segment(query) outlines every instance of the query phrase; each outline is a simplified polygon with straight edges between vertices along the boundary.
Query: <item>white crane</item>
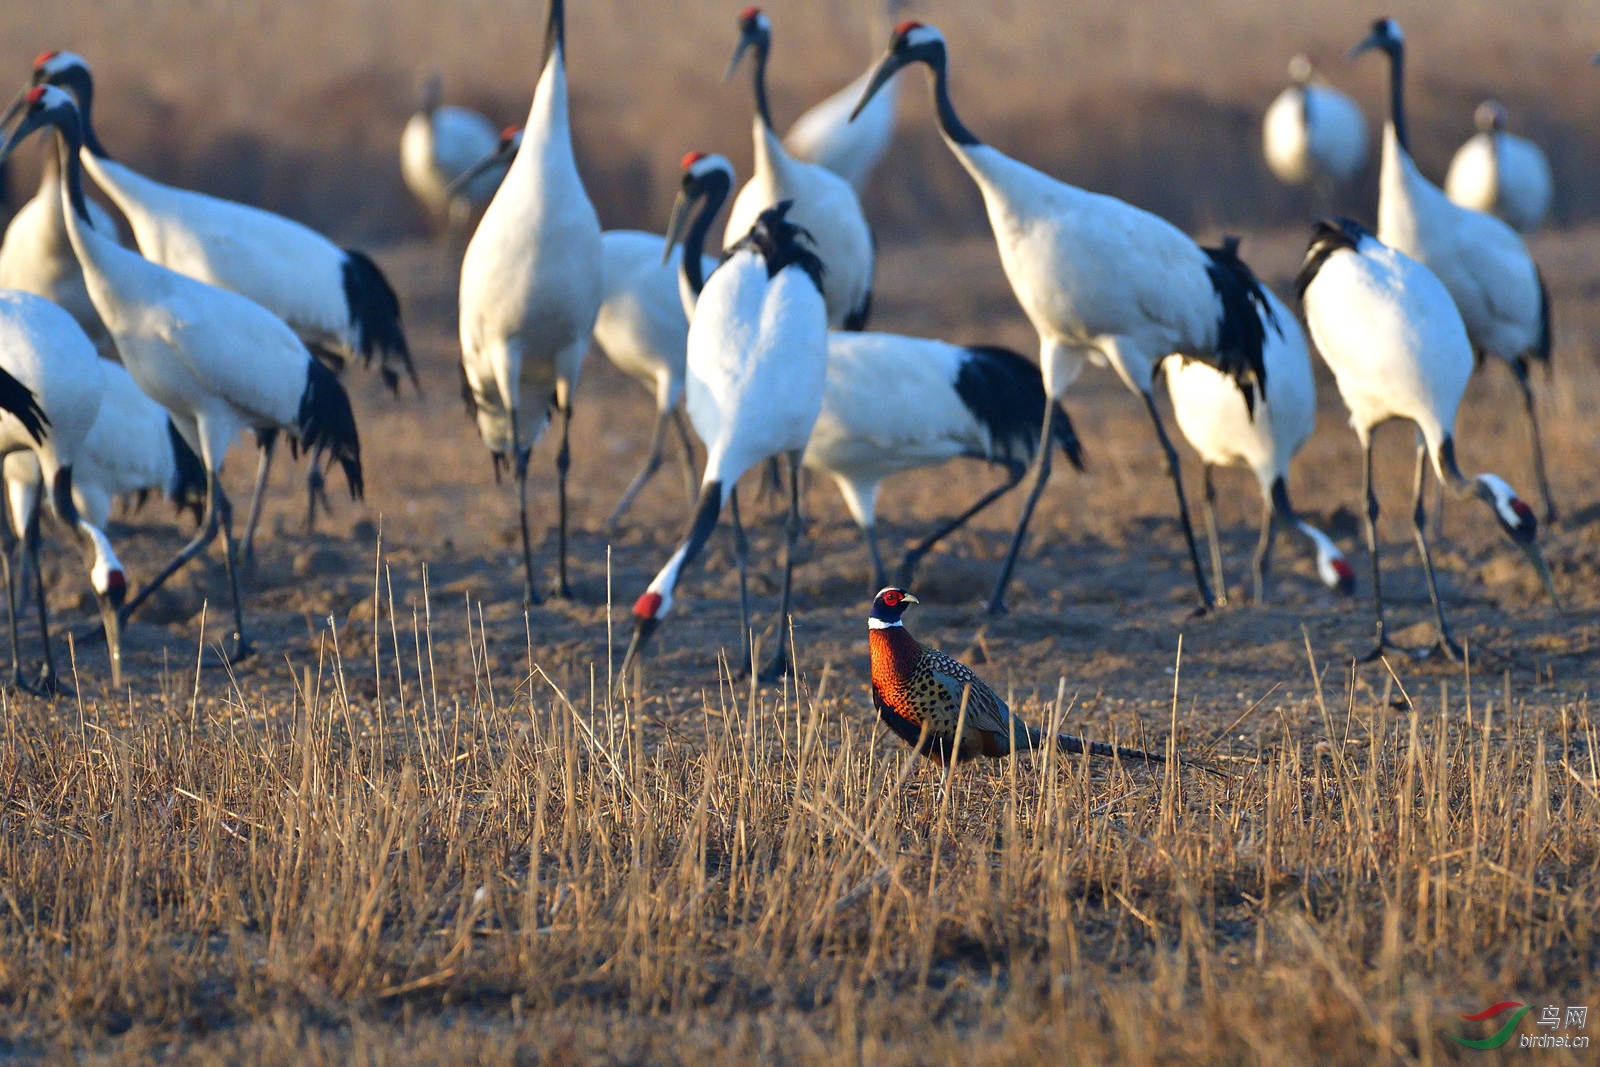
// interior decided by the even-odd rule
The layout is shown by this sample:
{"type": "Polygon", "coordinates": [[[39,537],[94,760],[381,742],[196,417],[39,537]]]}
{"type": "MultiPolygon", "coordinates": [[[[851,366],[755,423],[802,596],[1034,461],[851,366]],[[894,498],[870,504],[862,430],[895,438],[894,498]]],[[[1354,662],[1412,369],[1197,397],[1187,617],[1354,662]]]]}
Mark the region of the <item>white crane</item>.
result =
{"type": "Polygon", "coordinates": [[[1436,584],[1426,533],[1424,491],[1429,460],[1436,476],[1457,498],[1476,497],[1489,508],[1508,537],[1530,558],[1554,600],[1556,594],[1536,538],[1538,524],[1533,512],[1500,477],[1487,473],[1468,478],[1460,472],[1455,454],[1453,423],[1473,365],[1472,348],[1463,321],[1445,286],[1428,268],[1384,243],[1349,218],[1318,222],[1296,284],[1312,339],[1334,375],[1364,453],[1364,488],[1367,543],[1371,559],[1377,642],[1367,658],[1376,658],[1388,646],[1380,577],[1376,524],[1380,509],[1372,484],[1372,432],[1391,418],[1412,421],[1418,434],[1414,487],[1413,528],[1435,614],[1438,649],[1454,661],[1462,653],[1448,630],[1436,584]]]}
{"type": "MultiPolygon", "coordinates": [[[[790,496],[776,652],[757,677],[769,681],[792,671],[787,632],[795,548],[800,535],[799,464],[821,406],[827,359],[827,327],[819,258],[807,245],[803,231],[784,217],[791,206],[785,201],[762,213],[751,233],[728,249],[724,261],[704,284],[691,315],[688,342],[686,402],[689,417],[708,450],[699,499],[685,538],[634,604],[635,629],[621,667],[623,679],[669,611],[683,567],[695,559],[714,530],[725,500],[730,506],[739,574],[743,664],[751,664],[749,608],[745,574],[748,547],[740,524],[736,487],[740,475],[777,454],[787,459],[790,496]]],[[[702,197],[701,178],[724,181],[732,170],[722,157],[690,154],[668,240],[676,243],[687,214],[681,207],[702,197]]],[[[695,264],[701,250],[687,247],[682,263],[695,264]]],[[[689,279],[685,279],[685,300],[695,299],[689,279]]]]}
{"type": "Polygon", "coordinates": [[[151,262],[89,227],[82,180],[83,129],[73,96],[54,86],[40,84],[27,91],[22,100],[23,116],[0,151],[1,160],[35,129],[55,129],[69,237],[82,266],[88,290],[129,371],[141,389],[167,409],[180,433],[204,461],[208,472],[205,520],[197,536],[118,613],[124,622],[149,595],[223,530],[234,618],[227,654],[234,661],[253,651],[245,635],[236,571],[231,508],[218,479],[227,447],[243,429],[289,431],[317,464],[327,452],[340,463],[354,498],[362,492],[359,440],[348,397],[335,375],[314,358],[290,328],[263,307],[230,290],[217,288],[151,262]]]}
{"type": "Polygon", "coordinates": [[[746,50],[753,50],[753,82],[755,109],[753,124],[753,173],[734,200],[724,235],[724,246],[730,246],[751,230],[759,213],[781,201],[793,200],[792,222],[811,234],[817,254],[824,266],[823,286],[830,327],[864,329],[870,313],[875,251],[873,239],[857,196],[847,180],[825,168],[790,157],[772,126],[766,88],[766,69],[771,47],[771,23],[758,8],[745,8],[739,15],[740,37],[724,78],[731,78],[746,50]]]}
{"type": "MultiPolygon", "coordinates": [[[[908,586],[919,563],[932,547],[1019,484],[1033,460],[1046,399],[1038,366],[1011,350],[992,346],[960,346],[943,341],[885,333],[830,331],[828,338],[828,363],[822,406],[801,462],[805,468],[832,477],[869,548],[876,590],[889,584],[878,546],[875,521],[877,497],[882,480],[901,472],[939,465],[960,457],[982,460],[1006,468],[1008,479],[907,551],[897,573],[897,584],[908,586]]],[[[1069,418],[1059,406],[1051,423],[1054,440],[1075,468],[1082,468],[1082,450],[1069,418]]]]}
{"type": "Polygon", "coordinates": [[[558,453],[558,597],[571,596],[567,573],[567,482],[572,394],[599,309],[602,283],[600,225],[576,167],[569,122],[567,78],[564,54],[564,1],[550,0],[541,73],[513,162],[468,244],[462,264],[460,286],[460,335],[465,388],[481,437],[493,455],[496,473],[510,461],[517,483],[525,579],[524,602],[537,603],[527,511],[527,470],[530,452],[549,421],[552,403],[561,415],[561,441],[558,453]]]}
{"type": "Polygon", "coordinates": [[[1454,204],[1420,172],[1409,153],[1403,93],[1405,51],[1403,33],[1394,19],[1377,19],[1368,36],[1351,49],[1352,56],[1377,48],[1388,56],[1390,67],[1390,117],[1385,127],[1380,175],[1378,239],[1429,267],[1449,292],[1461,313],[1472,347],[1479,355],[1493,355],[1508,362],[1521,390],[1532,433],[1534,465],[1546,522],[1554,521],[1555,509],[1550,495],[1534,398],[1528,381],[1530,360],[1548,364],[1552,344],[1548,294],[1539,271],[1520,236],[1499,218],[1454,204]]]}
{"type": "MultiPolygon", "coordinates": [[[[662,235],[627,230],[602,233],[603,295],[593,331],[594,342],[613,364],[654,394],[656,417],[647,459],[621,496],[608,521],[614,527],[661,464],[669,424],[675,426],[680,441],[691,502],[694,496],[696,478],[694,452],[679,402],[684,392],[688,321],[680,298],[678,276],[681,247],[668,247],[662,235]]],[[[725,188],[699,224],[706,226],[728,196],[725,188]]],[[[702,256],[700,278],[715,269],[716,260],[702,256]]]]}
{"type": "MultiPolygon", "coordinates": [[[[335,369],[358,357],[368,366],[376,357],[384,382],[397,391],[401,372],[418,384],[404,332],[398,297],[373,259],[357,249],[343,249],[310,227],[266,210],[159,183],[108,157],[93,124],[94,79],[88,63],[78,54],[51,50],[36,58],[31,82],[66,87],[79,102],[84,140],[83,167],[127,219],[141,254],[154,262],[203,282],[245,295],[289,324],[308,348],[335,369]]],[[[260,461],[245,534],[246,556],[252,554],[254,533],[277,436],[270,431],[258,437],[260,461]]],[[[316,501],[323,498],[320,470],[309,473],[307,527],[314,524],[316,501]]]]}
{"type": "Polygon", "coordinates": [[[1477,107],[1474,118],[1478,132],[1457,149],[1446,176],[1445,189],[1450,199],[1461,206],[1498,216],[1522,234],[1536,231],[1547,216],[1553,196],[1553,176],[1545,153],[1534,142],[1506,131],[1507,111],[1498,101],[1486,100],[1477,107]]]}
{"type": "MultiPolygon", "coordinates": [[[[116,359],[115,347],[88,294],[79,264],[69,242],[59,192],[56,157],[53,146],[46,145],[38,190],[11,220],[0,243],[0,287],[30,292],[48,299],[70,312],[103,357],[116,359]]],[[[114,238],[118,232],[114,220],[96,201],[88,201],[93,228],[114,238]]]]}
{"type": "Polygon", "coordinates": [[[471,181],[453,186],[456,179],[495,149],[499,139],[499,128],[481,113],[465,107],[443,104],[442,79],[436,70],[425,73],[419,105],[403,129],[400,142],[400,164],[402,177],[409,191],[427,211],[437,228],[448,235],[464,231],[474,212],[489,202],[504,175],[504,167],[478,173],[471,181]]]}
{"type": "Polygon", "coordinates": [[[1330,537],[1296,513],[1286,488],[1290,462],[1311,434],[1316,420],[1316,391],[1305,337],[1293,313],[1268,289],[1267,302],[1275,324],[1268,328],[1263,354],[1268,386],[1248,406],[1237,382],[1205,363],[1174,358],[1163,367],[1177,425],[1203,461],[1205,513],[1213,579],[1220,603],[1226,599],[1215,512],[1214,468],[1244,466],[1257,477],[1262,500],[1260,532],[1252,563],[1252,590],[1255,603],[1264,601],[1265,579],[1273,543],[1280,526],[1290,528],[1305,538],[1313,552],[1318,576],[1326,587],[1347,595],[1353,590],[1354,571],[1330,537]]]}
{"type": "Polygon", "coordinates": [[[1367,161],[1368,137],[1365,117],[1358,105],[1348,96],[1316,77],[1309,56],[1298,54],[1292,58],[1288,67],[1291,84],[1275,98],[1263,117],[1263,154],[1270,169],[1279,180],[1289,185],[1313,185],[1324,210],[1330,209],[1336,188],[1354,179],[1367,161]]]}
{"type": "MultiPolygon", "coordinates": [[[[1058,401],[1087,361],[1108,364],[1144,402],[1163,449],[1178,502],[1179,515],[1204,611],[1213,607],[1213,597],[1202,568],[1188,514],[1177,457],[1151,396],[1153,372],[1171,352],[1211,363],[1249,389],[1263,382],[1264,291],[1246,265],[1226,250],[1204,250],[1167,221],[1120,201],[1060,182],[980,142],[957,116],[948,92],[946,40],[936,28],[909,20],[898,27],[858,108],[901,68],[920,61],[929,67],[941,136],[982,192],[1005,273],[1022,308],[1040,336],[1042,374],[1049,399],[1058,401]]],[[[1035,456],[1036,475],[988,610],[1004,612],[1004,590],[1050,466],[1051,448],[1041,446],[1035,456]]],[[[1046,405],[1040,441],[1050,441],[1056,404],[1046,405]]]]}
{"type": "MultiPolygon", "coordinates": [[[[792,158],[824,167],[848,181],[858,196],[864,194],[872,172],[891,144],[894,136],[901,79],[892,80],[852,123],[851,112],[871,79],[874,63],[856,79],[806,111],[792,124],[783,139],[783,147],[792,158]]],[[[897,14],[909,0],[885,0],[881,10],[882,33],[875,31],[873,40],[881,40],[895,23],[897,14]]]]}
{"type": "MultiPolygon", "coordinates": [[[[121,652],[118,614],[127,588],[123,569],[102,530],[79,513],[73,498],[73,467],[98,411],[101,397],[100,357],[83,331],[66,311],[42,297],[18,290],[0,289],[0,397],[0,457],[26,451],[34,455],[49,492],[52,510],[78,541],[106,630],[114,688],[121,685],[121,652]]],[[[22,681],[13,585],[16,567],[12,526],[0,521],[0,537],[6,540],[4,564],[8,619],[11,631],[12,685],[53,695],[61,687],[52,652],[42,575],[38,563],[37,511],[17,524],[16,531],[33,567],[37,610],[44,649],[41,676],[31,688],[22,681]]]]}
{"type": "MultiPolygon", "coordinates": [[[[203,461],[184,440],[164,408],[144,393],[122,365],[101,359],[98,368],[101,396],[98,412],[80,448],[73,469],[72,496],[79,513],[94,527],[105,530],[114,499],[131,495],[141,503],[148,492],[159,491],[182,510],[190,510],[197,524],[203,520],[207,473],[203,461]]],[[[15,520],[19,526],[38,508],[45,486],[42,471],[33,452],[18,452],[4,458],[4,477],[15,520]]]]}
{"type": "MultiPolygon", "coordinates": [[[[592,335],[594,342],[614,365],[653,393],[657,416],[646,461],[622,494],[607,522],[614,529],[633,501],[661,465],[668,427],[675,424],[682,450],[691,505],[695,494],[694,452],[679,404],[683,392],[688,322],[679,290],[678,248],[669,246],[661,235],[623,229],[601,233],[602,293],[592,335]]],[[[511,127],[504,130],[495,149],[464,172],[457,182],[469,181],[484,169],[510,161],[521,146],[522,127],[511,127]]],[[[707,227],[727,196],[727,190],[721,191],[708,211],[697,217],[697,225],[707,227]]],[[[702,256],[699,278],[711,273],[716,260],[702,256]]]]}

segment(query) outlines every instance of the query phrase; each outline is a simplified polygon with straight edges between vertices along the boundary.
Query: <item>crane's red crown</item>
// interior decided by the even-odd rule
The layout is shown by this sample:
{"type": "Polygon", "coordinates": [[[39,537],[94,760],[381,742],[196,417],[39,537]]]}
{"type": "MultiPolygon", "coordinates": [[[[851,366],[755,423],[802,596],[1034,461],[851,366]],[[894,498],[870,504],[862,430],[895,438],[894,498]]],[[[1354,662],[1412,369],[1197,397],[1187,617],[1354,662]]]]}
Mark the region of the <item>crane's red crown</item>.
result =
{"type": "Polygon", "coordinates": [[[34,61],[34,67],[42,67],[61,53],[57,50],[47,50],[40,53],[34,61]]]}
{"type": "Polygon", "coordinates": [[[705,158],[705,153],[699,151],[691,150],[682,157],[680,164],[680,169],[685,170],[689,169],[701,160],[705,158]]]}
{"type": "Polygon", "coordinates": [[[658,592],[648,591],[639,597],[634,606],[633,613],[636,619],[654,619],[661,606],[663,598],[658,592]]]}

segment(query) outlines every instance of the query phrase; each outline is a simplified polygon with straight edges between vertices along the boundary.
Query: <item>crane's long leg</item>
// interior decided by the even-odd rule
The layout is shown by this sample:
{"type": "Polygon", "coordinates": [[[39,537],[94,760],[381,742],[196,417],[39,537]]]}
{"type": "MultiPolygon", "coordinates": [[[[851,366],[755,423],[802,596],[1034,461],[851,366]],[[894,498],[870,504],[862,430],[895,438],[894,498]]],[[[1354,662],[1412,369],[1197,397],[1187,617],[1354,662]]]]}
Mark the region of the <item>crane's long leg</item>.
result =
{"type": "Polygon", "coordinates": [[[607,521],[608,528],[614,530],[638,494],[654,475],[662,463],[670,415],[669,411],[658,411],[653,430],[649,451],[644,464],[629,483],[607,521]]]}
{"type": "Polygon", "coordinates": [[[800,453],[791,452],[786,455],[790,492],[790,505],[785,528],[785,541],[780,609],[777,619],[777,643],[774,655],[760,676],[761,681],[775,681],[793,672],[793,662],[789,646],[789,621],[791,606],[794,558],[803,527],[800,509],[800,453]]]}
{"type": "Polygon", "coordinates": [[[738,574],[741,629],[740,646],[742,650],[742,661],[737,672],[741,677],[745,671],[753,670],[753,637],[751,632],[747,575],[749,543],[742,521],[738,503],[737,486],[729,489],[729,499],[735,560],[738,574]]]}
{"type": "Polygon", "coordinates": [[[19,690],[26,688],[21,669],[15,583],[17,574],[20,570],[20,540],[16,538],[8,521],[0,518],[0,539],[5,542],[0,555],[0,564],[3,568],[12,665],[10,684],[19,690]]]}
{"type": "Polygon", "coordinates": [[[1270,563],[1272,549],[1280,521],[1290,521],[1290,516],[1280,516],[1275,502],[1269,492],[1263,496],[1259,535],[1252,561],[1253,601],[1258,605],[1264,603],[1265,580],[1270,563]]]}
{"type": "Polygon", "coordinates": [[[994,588],[986,609],[992,615],[1004,615],[1007,610],[1004,601],[1004,596],[1031,518],[1049,476],[1051,468],[1053,423],[1056,407],[1054,403],[1046,402],[1039,446],[1034,460],[1035,476],[994,588]]]}
{"type": "Polygon", "coordinates": [[[1530,427],[1535,473],[1544,508],[1542,523],[1553,524],[1558,518],[1550,491],[1546,473],[1541,431],[1529,379],[1527,360],[1518,358],[1511,366],[1521,392],[1530,427]]]}
{"type": "Polygon", "coordinates": [[[39,512],[37,508],[27,521],[22,540],[33,571],[35,599],[43,649],[43,663],[40,675],[35,687],[37,692],[46,695],[55,695],[61,691],[61,685],[55,666],[49,626],[47,602],[39,556],[39,512]]]}
{"type": "Polygon", "coordinates": [[[1216,593],[1216,603],[1220,606],[1227,605],[1226,584],[1223,572],[1215,507],[1214,466],[1205,462],[1202,466],[1203,480],[1204,514],[1212,575],[1212,583],[1216,593]]]}
{"type": "Polygon", "coordinates": [[[324,476],[318,462],[318,457],[314,454],[309,457],[309,466],[306,485],[307,489],[306,534],[312,534],[315,529],[315,521],[319,499],[323,511],[332,512],[326,493],[324,476]]]}
{"type": "MultiPolygon", "coordinates": [[[[927,553],[940,541],[964,525],[974,517],[1018,485],[1026,473],[1026,466],[1009,466],[1007,480],[984,495],[967,509],[947,522],[923,540],[907,551],[901,562],[897,576],[898,584],[903,588],[909,588],[916,570],[927,553]]],[[[879,588],[885,584],[880,580],[879,588]]]]}
{"type": "MultiPolygon", "coordinates": [[[[258,466],[244,531],[242,556],[247,563],[254,563],[254,541],[257,525],[261,517],[263,498],[269,478],[270,469],[279,433],[278,427],[255,430],[259,451],[258,466]]],[[[310,512],[308,508],[308,530],[310,522],[310,512]]]]}
{"type": "Polygon", "coordinates": [[[216,536],[220,527],[217,497],[221,489],[216,470],[208,470],[206,507],[202,522],[193,539],[152,579],[127,603],[118,612],[119,622],[124,626],[134,613],[147,599],[179,570],[203,550],[216,536]]]}
{"type": "Polygon", "coordinates": [[[685,474],[687,495],[692,508],[698,492],[699,473],[697,469],[696,453],[681,403],[672,409],[672,419],[677,432],[682,451],[682,460],[685,474]]]}
{"type": "Polygon", "coordinates": [[[1166,431],[1150,392],[1146,389],[1142,395],[1167,460],[1168,470],[1176,495],[1180,520],[1202,604],[1198,612],[1203,614],[1216,606],[1203,571],[1189,513],[1182,481],[1179,457],[1166,431]]]}
{"type": "Polygon", "coordinates": [[[1450,634],[1443,612],[1430,552],[1426,537],[1426,512],[1424,502],[1424,495],[1427,478],[1428,451],[1426,443],[1419,436],[1414,481],[1414,497],[1413,520],[1414,535],[1421,555],[1428,589],[1435,615],[1437,631],[1437,648],[1454,662],[1459,662],[1462,657],[1462,651],[1450,634]]]}
{"type": "Polygon", "coordinates": [[[1364,445],[1364,472],[1363,483],[1366,502],[1365,513],[1365,531],[1371,566],[1372,587],[1375,616],[1376,635],[1374,647],[1360,659],[1363,663],[1380,658],[1385,649],[1394,647],[1387,638],[1382,596],[1379,551],[1376,524],[1379,514],[1379,506],[1372,482],[1372,446],[1370,435],[1364,445]]]}
{"type": "Polygon", "coordinates": [[[226,657],[228,663],[237,663],[253,654],[255,650],[245,635],[236,559],[237,552],[233,529],[231,504],[223,490],[217,477],[213,473],[210,492],[215,498],[215,509],[224,538],[225,556],[235,623],[234,630],[229,639],[226,657]]]}
{"type": "MultiPolygon", "coordinates": [[[[889,572],[883,567],[883,555],[878,550],[878,524],[875,519],[871,526],[861,526],[861,536],[867,540],[867,551],[872,557],[872,591],[875,593],[889,584],[889,572]]],[[[899,584],[906,585],[912,584],[907,581],[899,584]]]]}
{"type": "Polygon", "coordinates": [[[567,559],[568,537],[568,504],[567,483],[571,462],[569,440],[571,409],[570,402],[560,407],[562,423],[561,439],[556,461],[558,476],[558,563],[557,582],[553,592],[557,599],[570,599],[572,595],[568,577],[567,559]]]}
{"type": "Polygon", "coordinates": [[[514,405],[509,411],[511,446],[513,455],[514,475],[517,486],[520,530],[524,567],[524,607],[537,606],[542,601],[536,589],[533,568],[532,547],[527,508],[527,477],[531,448],[522,446],[519,431],[519,413],[514,405]]]}

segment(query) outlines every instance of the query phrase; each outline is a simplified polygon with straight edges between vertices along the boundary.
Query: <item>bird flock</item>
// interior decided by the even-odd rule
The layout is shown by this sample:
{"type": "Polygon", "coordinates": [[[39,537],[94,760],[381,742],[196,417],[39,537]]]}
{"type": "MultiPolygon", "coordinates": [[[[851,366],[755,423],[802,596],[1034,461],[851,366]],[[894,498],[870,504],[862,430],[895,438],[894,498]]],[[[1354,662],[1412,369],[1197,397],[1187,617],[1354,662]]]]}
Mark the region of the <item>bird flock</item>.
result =
{"type": "MultiPolygon", "coordinates": [[[[1051,741],[1020,723],[969,668],[910,639],[901,621],[917,566],[933,545],[1032,476],[986,608],[998,614],[1058,448],[1075,468],[1085,460],[1064,399],[1087,364],[1110,369],[1142,402],[1168,471],[1201,614],[1228,603],[1215,514],[1214,468],[1240,466],[1255,474],[1263,503],[1249,591],[1261,602],[1277,534],[1303,540],[1327,589],[1351,594],[1357,574],[1332,538],[1294,508],[1288,467],[1315,423],[1314,347],[1331,371],[1363,450],[1376,655],[1393,648],[1385,623],[1371,473],[1373,430],[1392,419],[1410,420],[1417,433],[1413,520],[1443,655],[1460,657],[1435,581],[1426,520],[1428,472],[1452,496],[1480,500],[1555,596],[1532,509],[1495,473],[1463,474],[1456,459],[1456,412],[1475,365],[1491,354],[1508,365],[1525,400],[1544,522],[1555,518],[1529,372],[1552,351],[1549,293],[1523,239],[1550,210],[1551,170],[1534,143],[1509,133],[1505,108],[1486,101],[1442,188],[1423,175],[1408,151],[1403,31],[1380,18],[1350,53],[1381,52],[1390,67],[1389,113],[1382,129],[1376,226],[1330,214],[1341,194],[1367,170],[1368,136],[1361,110],[1297,56],[1261,127],[1264,161],[1283,182],[1314,187],[1318,213],[1291,305],[1259,281],[1233,238],[1205,247],[1158,215],[1046,174],[984,141],[960,119],[952,70],[958,45],[924,22],[899,21],[873,65],[778,134],[767,93],[768,65],[783,60],[773,19],[754,6],[737,12],[727,80],[749,66],[754,168],[742,186],[725,156],[696,150],[684,156],[666,234],[602,229],[574,156],[563,0],[549,0],[541,61],[524,122],[504,132],[470,109],[448,106],[434,72],[400,141],[400,171],[424,211],[460,252],[460,387],[497,474],[508,469],[517,487],[524,604],[570,595],[568,478],[574,394],[590,343],[654,395],[656,417],[647,456],[609,518],[615,528],[673,445],[681,455],[690,517],[680,541],[637,599],[621,676],[626,679],[669,619],[686,572],[727,513],[739,576],[741,665],[770,680],[793,671],[787,624],[800,539],[802,470],[833,479],[868,548],[877,593],[869,617],[873,688],[881,717],[896,734],[938,759],[1001,754],[1051,741]],[[1009,349],[870,331],[876,244],[860,197],[894,136],[897,100],[921,67],[939,137],[980,193],[1006,278],[1040,345],[1037,364],[1009,349]],[[966,457],[1001,467],[1005,479],[909,549],[890,577],[875,530],[878,486],[894,474],[966,457]],[[757,664],[738,482],[781,467],[788,503],[775,647],[757,664]],[[551,422],[558,423],[555,579],[544,583],[535,562],[528,479],[531,454],[551,422]],[[1209,567],[1203,562],[1175,445],[1155,396],[1163,375],[1176,428],[1201,457],[1209,567]],[[717,246],[705,244],[723,207],[729,216],[717,246]]],[[[1,524],[15,687],[58,689],[36,556],[43,502],[80,545],[120,686],[120,632],[150,594],[221,534],[230,586],[229,660],[250,655],[239,566],[250,551],[273,450],[282,435],[309,454],[308,527],[323,496],[323,469],[337,464],[353,498],[365,487],[359,430],[340,375],[347,362],[374,363],[391,389],[416,380],[397,296],[375,261],[280,215],[163,184],[115,160],[94,126],[95,78],[81,55],[43,52],[0,126],[0,165],[34,132],[50,141],[38,194],[14,217],[0,246],[0,430],[10,521],[1,524]],[[199,528],[165,568],[133,588],[103,531],[113,497],[156,490],[197,515],[199,528]],[[248,429],[261,455],[242,537],[218,473],[230,444],[248,429]],[[25,561],[32,570],[45,653],[31,682],[22,668],[14,618],[25,561]],[[86,191],[91,181],[125,220],[137,248],[123,246],[116,221],[86,191]]],[[[1159,755],[1060,738],[1063,750],[1158,761],[1159,755]]]]}

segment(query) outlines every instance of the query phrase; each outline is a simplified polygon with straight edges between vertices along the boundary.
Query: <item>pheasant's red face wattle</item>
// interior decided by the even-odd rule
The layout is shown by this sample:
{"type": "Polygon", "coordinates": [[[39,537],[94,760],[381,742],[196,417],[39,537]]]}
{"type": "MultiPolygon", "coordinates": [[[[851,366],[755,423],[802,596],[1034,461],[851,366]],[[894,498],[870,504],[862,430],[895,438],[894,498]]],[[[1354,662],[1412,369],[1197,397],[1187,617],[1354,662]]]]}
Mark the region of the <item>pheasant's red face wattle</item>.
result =
{"type": "Polygon", "coordinates": [[[892,589],[883,593],[881,597],[882,602],[887,606],[892,607],[899,605],[903,599],[902,594],[897,590],[892,589]]]}

